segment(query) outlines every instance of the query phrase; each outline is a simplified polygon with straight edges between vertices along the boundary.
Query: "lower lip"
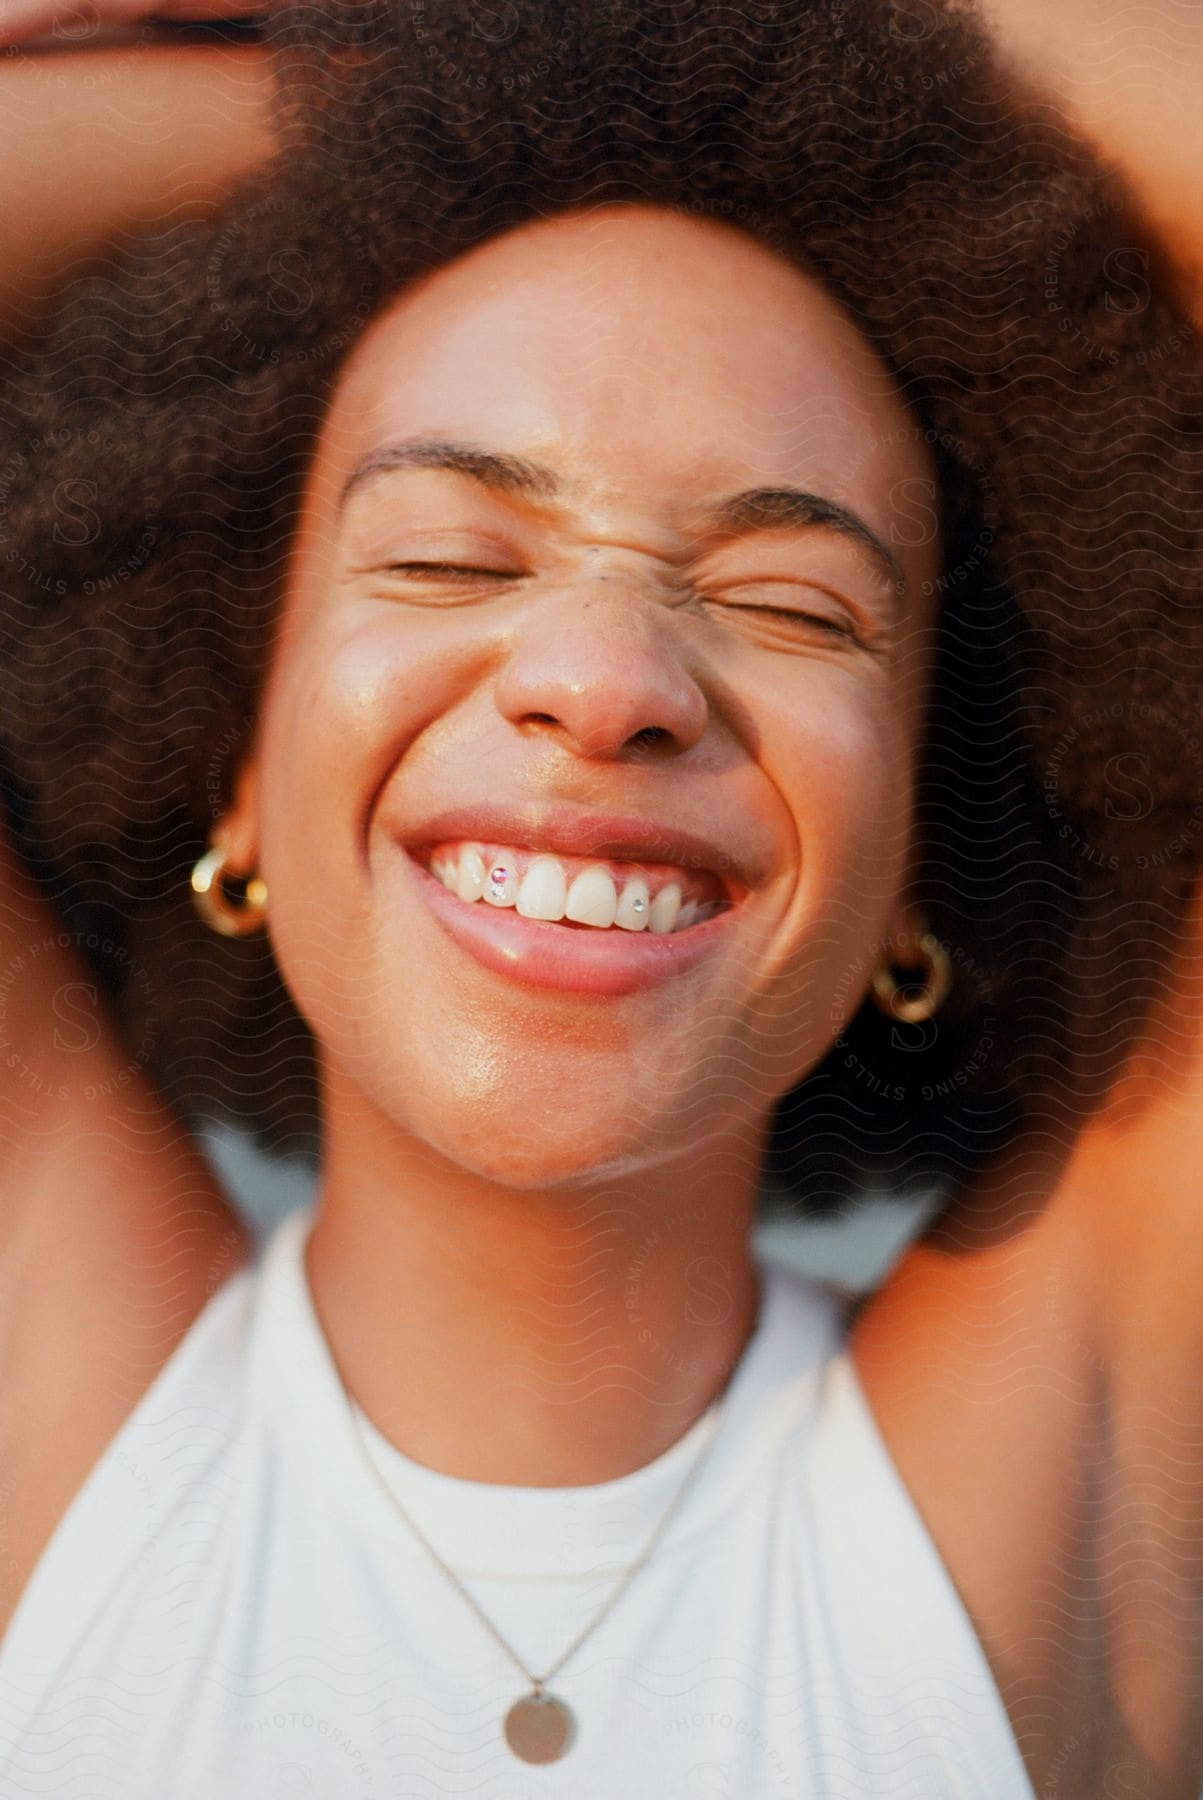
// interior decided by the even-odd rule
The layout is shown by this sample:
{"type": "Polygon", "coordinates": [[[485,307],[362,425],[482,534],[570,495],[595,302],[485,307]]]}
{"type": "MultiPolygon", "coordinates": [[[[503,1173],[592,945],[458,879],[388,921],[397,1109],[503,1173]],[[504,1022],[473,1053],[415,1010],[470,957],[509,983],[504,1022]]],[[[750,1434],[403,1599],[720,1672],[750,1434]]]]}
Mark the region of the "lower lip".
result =
{"type": "Polygon", "coordinates": [[[496,907],[482,899],[471,904],[460,900],[403,850],[404,861],[414,875],[418,892],[448,934],[488,969],[531,987],[604,995],[619,995],[639,991],[691,970],[712,954],[728,933],[738,907],[732,907],[678,933],[628,932],[619,927],[570,929],[554,922],[526,919],[514,909],[496,907]]]}

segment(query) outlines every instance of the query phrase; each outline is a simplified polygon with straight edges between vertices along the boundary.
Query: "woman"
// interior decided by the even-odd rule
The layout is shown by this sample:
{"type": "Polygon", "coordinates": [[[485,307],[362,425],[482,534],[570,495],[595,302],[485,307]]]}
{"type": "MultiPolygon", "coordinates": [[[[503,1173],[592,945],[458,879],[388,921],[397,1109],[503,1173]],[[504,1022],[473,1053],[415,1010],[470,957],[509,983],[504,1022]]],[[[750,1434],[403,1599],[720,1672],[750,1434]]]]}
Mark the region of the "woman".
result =
{"type": "MultiPolygon", "coordinates": [[[[52,1728],[36,1697],[63,1645],[57,1614],[103,1515],[123,1533],[61,1676],[94,1706],[110,1677],[137,1693],[138,1744],[105,1743],[125,1791],[268,1791],[304,1780],[515,1786],[515,1762],[563,1759],[561,1791],[821,1791],[837,1757],[880,1791],[1027,1793],[1029,1781],[958,1594],[874,1437],[830,1301],[752,1262],[746,1232],[776,1103],[828,1057],[817,1095],[856,1095],[929,1049],[906,1032],[933,1016],[956,961],[925,931],[915,893],[960,925],[959,1027],[936,1050],[951,1089],[989,1001],[1033,1064],[1013,1021],[1025,995],[1056,992],[1057,960],[1043,953],[1008,992],[983,943],[1012,868],[947,829],[966,779],[931,750],[965,751],[967,722],[993,723],[998,740],[973,745],[978,792],[1021,797],[995,670],[968,665],[1017,628],[967,496],[991,503],[1016,587],[1064,654],[1080,625],[1054,608],[1090,564],[1085,524],[1070,513],[1054,555],[1033,519],[1033,480],[1105,465],[1097,428],[1111,397],[1019,293],[997,334],[929,330],[931,302],[970,297],[957,195],[988,219],[1025,165],[1045,210],[1019,209],[994,242],[1012,256],[1086,216],[1106,189],[981,72],[982,44],[953,18],[915,56],[875,23],[901,89],[851,116],[827,51],[835,19],[769,21],[751,38],[708,17],[703,42],[745,103],[708,120],[706,177],[691,152],[699,102],[684,65],[646,66],[647,13],[573,19],[558,81],[577,96],[596,84],[592,117],[497,100],[497,138],[441,95],[425,122],[408,44],[345,77],[293,129],[324,161],[251,192],[211,238],[130,268],[109,300],[123,410],[145,443],[106,442],[94,287],[65,308],[50,346],[53,473],[99,476],[106,540],[39,572],[68,584],[67,616],[37,616],[14,669],[26,705],[67,645],[76,682],[101,644],[155,623],[175,685],[128,680],[73,746],[23,741],[32,820],[79,874],[84,834],[116,869],[134,818],[163,820],[163,766],[131,781],[86,833],[47,774],[104,730],[126,747],[170,713],[168,773],[215,771],[221,817],[193,881],[211,921],[237,931],[267,915],[281,972],[318,1042],[326,1148],[317,1227],[280,1235],[260,1275],[224,1289],[116,1448],[128,1461],[186,1409],[206,1421],[207,1448],[183,1470],[154,1460],[149,1540],[102,1468],[26,1593],[0,1671],[36,1694],[17,1754],[73,1749],[80,1713],[52,1728]],[[265,623],[237,591],[240,564],[261,576],[289,550],[268,688],[232,790],[197,655],[210,644],[251,692],[265,623]],[[151,519],[166,545],[97,613],[101,562],[151,519]],[[917,96],[936,56],[974,67],[977,125],[917,96]],[[862,1610],[884,1569],[915,1588],[872,1642],[862,1610]],[[882,293],[880,230],[848,228],[869,194],[895,234],[892,292],[882,293]],[[892,1041],[848,1025],[872,982],[896,1017],[892,1041]],[[169,281],[169,336],[119,338],[169,281]],[[596,90],[617,30],[624,91],[596,90]],[[991,170],[1001,121],[1015,133],[1017,165],[991,170]],[[226,874],[256,878],[240,907],[221,887],[226,874]],[[266,1710],[284,1667],[292,1708],[266,1710]],[[890,970],[918,955],[919,993],[890,970]],[[387,1666],[383,1716],[362,1722],[387,1666]],[[923,528],[939,484],[944,534],[923,528]],[[938,652],[934,725],[921,720],[938,652]]],[[[1077,314],[1109,332],[1122,392],[1169,310],[1117,324],[1095,282],[1114,241],[1096,219],[1060,276],[1077,314]]],[[[1026,825],[1006,847],[1022,861],[1028,919],[1057,916],[1056,871],[1026,825]]],[[[1191,461],[1164,418],[1155,516],[1186,503],[1191,461]]],[[[496,77],[563,37],[528,19],[496,77]]],[[[1101,570],[1095,630],[1120,617],[1119,577],[1101,570]]],[[[1067,749],[1057,776],[1075,818],[1090,802],[1067,749]]],[[[963,1121],[999,1128],[1003,1082],[963,1121]]],[[[1110,556],[1143,546],[1119,510],[1110,556]]],[[[1169,603],[1187,553],[1152,572],[1169,603]]]]}

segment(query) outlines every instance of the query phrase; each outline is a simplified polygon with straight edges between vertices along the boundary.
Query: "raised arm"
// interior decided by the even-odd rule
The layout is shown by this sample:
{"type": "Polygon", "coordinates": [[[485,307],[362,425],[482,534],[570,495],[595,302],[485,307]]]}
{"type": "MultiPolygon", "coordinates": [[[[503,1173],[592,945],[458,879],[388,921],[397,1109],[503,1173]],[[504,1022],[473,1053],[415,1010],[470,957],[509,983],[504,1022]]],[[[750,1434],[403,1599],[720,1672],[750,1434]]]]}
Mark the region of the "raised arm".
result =
{"type": "MultiPolygon", "coordinates": [[[[216,20],[246,17],[245,0],[0,0],[0,154],[7,175],[0,194],[0,333],[30,316],[54,272],[113,233],[145,220],[205,211],[217,205],[234,180],[268,153],[271,74],[267,50],[251,38],[234,44],[170,41],[151,19],[216,20]]],[[[1163,0],[1151,9],[1119,0],[978,0],[984,15],[1026,79],[1042,86],[1127,178],[1150,229],[1203,294],[1203,133],[1198,104],[1203,87],[1203,12],[1189,0],[1163,0]]],[[[926,0],[908,0],[919,29],[926,0]]]]}
{"type": "MultiPolygon", "coordinates": [[[[50,281],[104,242],[147,221],[200,215],[218,205],[233,181],[263,158],[271,147],[267,118],[271,87],[267,51],[252,38],[228,43],[172,36],[132,17],[150,10],[129,0],[107,0],[88,9],[93,28],[81,34],[78,7],[13,2],[0,11],[0,152],[0,335],[11,335],[36,314],[50,281]]],[[[223,0],[189,0],[188,15],[214,17],[246,9],[223,0]]]]}
{"type": "Polygon", "coordinates": [[[1146,222],[1199,295],[1203,298],[1203,213],[1198,198],[1203,186],[1203,11],[1194,0],[1155,0],[1149,5],[1126,0],[979,0],[980,10],[1027,79],[1045,88],[1129,183],[1146,222]]]}
{"type": "MultiPolygon", "coordinates": [[[[209,1298],[246,1259],[246,1234],[188,1139],[145,1079],[142,1052],[120,1042],[81,949],[10,849],[0,820],[0,1467],[0,1634],[49,1536],[88,1472],[209,1298]]],[[[198,213],[217,205],[233,180],[266,152],[267,68],[261,46],[178,41],[135,25],[129,0],[113,0],[80,22],[80,8],[9,4],[0,15],[0,167],[0,336],[12,335],[33,318],[49,283],[104,241],[147,220],[198,213]],[[117,22],[125,15],[124,35],[97,29],[117,22]]],[[[237,10],[223,0],[193,9],[212,16],[237,10]]]]}

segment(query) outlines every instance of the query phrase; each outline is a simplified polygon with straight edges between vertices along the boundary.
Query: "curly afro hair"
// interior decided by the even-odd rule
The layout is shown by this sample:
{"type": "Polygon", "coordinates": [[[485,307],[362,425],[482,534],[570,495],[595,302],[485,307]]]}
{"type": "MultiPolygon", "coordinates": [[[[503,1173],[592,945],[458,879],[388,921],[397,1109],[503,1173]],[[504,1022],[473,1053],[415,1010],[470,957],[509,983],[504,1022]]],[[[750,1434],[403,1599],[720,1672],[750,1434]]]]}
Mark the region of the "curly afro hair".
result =
{"type": "Polygon", "coordinates": [[[632,199],[726,220],[772,244],[822,281],[889,365],[939,471],[943,565],[936,690],[922,755],[914,894],[953,957],[954,992],[937,1025],[910,1031],[865,1006],[822,1064],[775,1111],[765,1184],[820,1212],[863,1183],[957,1178],[1045,1109],[1088,1104],[1106,1090],[1174,938],[1203,843],[1203,728],[1196,728],[1203,620],[1195,599],[1203,564],[1203,365],[1196,336],[1131,220],[1122,187],[1046,104],[1017,90],[970,7],[947,0],[532,0],[486,8],[462,0],[286,5],[277,23],[282,151],[212,222],[165,228],[125,245],[68,285],[7,370],[0,504],[4,601],[0,754],[15,837],[71,922],[122,946],[104,969],[124,1022],[184,1118],[232,1116],[280,1148],[315,1144],[312,1045],[278,978],[267,941],[216,941],[190,913],[186,876],[221,811],[253,723],[305,469],[334,383],[361,330],[406,283],[511,226],[564,209],[632,199]]]}

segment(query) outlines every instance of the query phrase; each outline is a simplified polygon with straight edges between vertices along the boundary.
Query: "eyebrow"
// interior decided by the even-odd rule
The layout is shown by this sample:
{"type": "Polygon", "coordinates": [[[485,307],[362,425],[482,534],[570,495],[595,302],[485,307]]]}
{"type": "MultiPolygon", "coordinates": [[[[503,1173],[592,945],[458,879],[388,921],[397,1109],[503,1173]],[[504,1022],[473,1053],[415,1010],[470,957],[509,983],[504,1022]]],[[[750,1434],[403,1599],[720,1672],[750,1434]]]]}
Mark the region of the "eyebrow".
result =
{"type": "MultiPolygon", "coordinates": [[[[527,459],[457,442],[434,439],[419,439],[379,446],[357,461],[344,485],[340,499],[343,506],[357,489],[382,475],[411,470],[439,470],[462,475],[493,491],[530,498],[552,498],[563,490],[555,470],[527,459]]],[[[787,485],[747,489],[719,500],[706,513],[708,527],[735,533],[778,528],[817,526],[837,532],[865,551],[900,597],[906,595],[908,583],[900,561],[881,537],[853,510],[822,495],[787,485]]]]}
{"type": "Polygon", "coordinates": [[[396,471],[436,469],[464,475],[493,490],[532,497],[550,497],[559,491],[560,483],[554,471],[523,458],[453,442],[431,439],[423,439],[385,445],[368,453],[355,465],[343,488],[339,504],[345,505],[352,493],[371,480],[396,471]]]}

